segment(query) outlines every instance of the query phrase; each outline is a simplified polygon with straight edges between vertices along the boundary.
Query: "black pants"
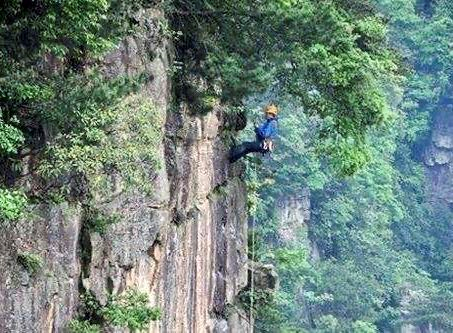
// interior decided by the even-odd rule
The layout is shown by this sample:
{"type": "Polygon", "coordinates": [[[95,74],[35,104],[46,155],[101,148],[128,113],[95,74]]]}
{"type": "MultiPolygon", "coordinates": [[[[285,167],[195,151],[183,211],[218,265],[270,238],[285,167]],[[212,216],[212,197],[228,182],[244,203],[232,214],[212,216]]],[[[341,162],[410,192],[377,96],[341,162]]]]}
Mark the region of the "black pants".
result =
{"type": "Polygon", "coordinates": [[[251,142],[244,142],[241,144],[233,148],[230,155],[230,162],[235,162],[244,156],[248,154],[253,152],[257,152],[266,153],[266,150],[262,148],[262,142],[258,141],[255,141],[251,142]]]}

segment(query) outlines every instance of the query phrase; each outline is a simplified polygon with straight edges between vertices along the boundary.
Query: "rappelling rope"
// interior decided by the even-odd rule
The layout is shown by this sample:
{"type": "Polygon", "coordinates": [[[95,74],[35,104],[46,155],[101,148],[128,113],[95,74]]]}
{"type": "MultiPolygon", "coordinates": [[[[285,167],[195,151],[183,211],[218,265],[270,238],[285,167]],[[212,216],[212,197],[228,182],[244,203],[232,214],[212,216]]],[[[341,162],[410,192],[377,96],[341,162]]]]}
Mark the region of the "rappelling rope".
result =
{"type": "MultiPolygon", "coordinates": [[[[255,232],[256,216],[256,212],[253,213],[252,222],[252,232],[251,236],[252,238],[251,247],[252,245],[251,254],[251,265],[250,269],[251,273],[251,280],[250,285],[251,283],[250,294],[250,299],[249,320],[250,332],[253,332],[253,310],[254,296],[255,298],[254,291],[254,273],[255,251],[255,232]]],[[[256,164],[254,164],[253,172],[253,176],[256,181],[256,164]]]]}
{"type": "Polygon", "coordinates": [[[249,317],[250,315],[249,321],[250,327],[250,331],[253,332],[253,316],[252,316],[254,297],[255,297],[254,292],[254,269],[255,251],[255,214],[252,219],[252,255],[251,280],[251,285],[250,306],[250,310],[249,317]]]}

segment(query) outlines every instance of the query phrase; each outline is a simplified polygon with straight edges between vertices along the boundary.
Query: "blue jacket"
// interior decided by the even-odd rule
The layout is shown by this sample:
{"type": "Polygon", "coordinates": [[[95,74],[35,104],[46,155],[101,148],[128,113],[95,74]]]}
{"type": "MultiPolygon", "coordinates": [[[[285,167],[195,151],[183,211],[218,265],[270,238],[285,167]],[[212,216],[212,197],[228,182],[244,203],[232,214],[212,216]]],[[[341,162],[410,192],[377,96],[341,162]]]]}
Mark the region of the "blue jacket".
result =
{"type": "Polygon", "coordinates": [[[256,128],[255,127],[255,132],[259,141],[262,141],[266,139],[272,139],[276,137],[278,133],[277,127],[277,123],[278,119],[276,118],[268,118],[263,124],[256,128]]]}

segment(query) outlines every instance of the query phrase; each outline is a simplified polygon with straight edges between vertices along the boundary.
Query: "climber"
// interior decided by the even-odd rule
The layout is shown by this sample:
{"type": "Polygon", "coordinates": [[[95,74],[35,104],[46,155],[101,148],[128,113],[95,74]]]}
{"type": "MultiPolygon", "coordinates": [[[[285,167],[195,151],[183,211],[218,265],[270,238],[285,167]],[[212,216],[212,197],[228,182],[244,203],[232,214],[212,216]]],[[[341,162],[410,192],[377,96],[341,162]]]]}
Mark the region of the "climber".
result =
{"type": "Polygon", "coordinates": [[[232,150],[230,156],[230,160],[233,164],[235,162],[244,156],[252,152],[259,152],[263,154],[272,152],[273,148],[273,144],[272,139],[276,138],[277,132],[277,123],[278,119],[277,116],[278,110],[277,106],[273,104],[268,104],[264,109],[264,113],[266,118],[262,125],[255,127],[255,131],[256,137],[255,141],[249,142],[244,142],[238,146],[235,146],[232,150]]]}

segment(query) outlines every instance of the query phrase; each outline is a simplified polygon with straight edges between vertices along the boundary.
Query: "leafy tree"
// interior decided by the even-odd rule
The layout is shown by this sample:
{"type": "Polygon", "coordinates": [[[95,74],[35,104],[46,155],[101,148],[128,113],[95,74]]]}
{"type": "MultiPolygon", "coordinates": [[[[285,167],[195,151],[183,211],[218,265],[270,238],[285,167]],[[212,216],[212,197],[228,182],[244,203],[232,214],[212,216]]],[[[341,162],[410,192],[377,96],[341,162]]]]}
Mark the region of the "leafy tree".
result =
{"type": "Polygon", "coordinates": [[[208,95],[216,95],[230,103],[239,103],[243,97],[270,88],[299,102],[307,114],[315,114],[326,120],[319,134],[319,154],[328,154],[334,159],[339,170],[345,174],[352,174],[369,159],[365,139],[368,129],[392,118],[381,81],[397,81],[399,77],[395,57],[388,47],[386,40],[386,28],[383,21],[371,7],[362,5],[360,1],[349,2],[339,1],[312,1],[308,0],[292,1],[186,1],[180,0],[169,3],[174,29],[181,32],[177,44],[179,61],[184,65],[179,75],[185,78],[179,90],[180,97],[192,101],[208,95]],[[206,79],[207,85],[201,90],[191,78],[198,75],[206,79]]]}

